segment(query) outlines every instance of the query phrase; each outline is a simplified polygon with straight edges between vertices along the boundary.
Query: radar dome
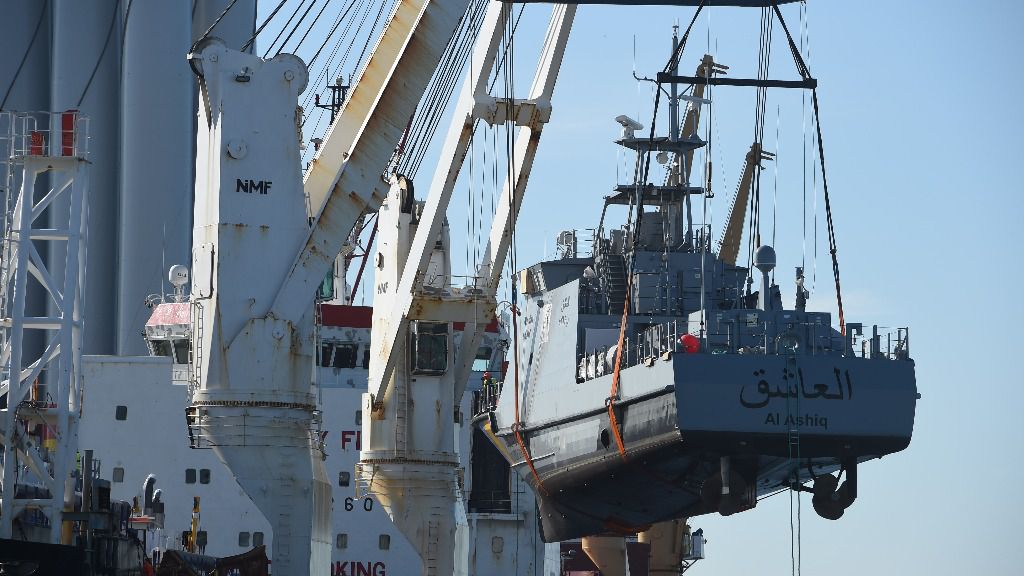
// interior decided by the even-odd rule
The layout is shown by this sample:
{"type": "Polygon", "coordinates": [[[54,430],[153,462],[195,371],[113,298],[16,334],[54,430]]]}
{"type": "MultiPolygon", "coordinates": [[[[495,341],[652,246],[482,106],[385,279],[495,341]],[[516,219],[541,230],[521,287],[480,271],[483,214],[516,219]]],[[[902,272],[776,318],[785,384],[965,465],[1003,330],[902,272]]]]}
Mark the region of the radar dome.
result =
{"type": "Polygon", "coordinates": [[[168,275],[169,281],[173,286],[178,287],[183,286],[189,282],[189,271],[187,267],[183,265],[174,265],[169,270],[168,275]]]}
{"type": "Polygon", "coordinates": [[[776,252],[770,245],[763,245],[758,247],[754,255],[754,266],[762,272],[764,273],[768,273],[772,271],[776,265],[776,252]]]}

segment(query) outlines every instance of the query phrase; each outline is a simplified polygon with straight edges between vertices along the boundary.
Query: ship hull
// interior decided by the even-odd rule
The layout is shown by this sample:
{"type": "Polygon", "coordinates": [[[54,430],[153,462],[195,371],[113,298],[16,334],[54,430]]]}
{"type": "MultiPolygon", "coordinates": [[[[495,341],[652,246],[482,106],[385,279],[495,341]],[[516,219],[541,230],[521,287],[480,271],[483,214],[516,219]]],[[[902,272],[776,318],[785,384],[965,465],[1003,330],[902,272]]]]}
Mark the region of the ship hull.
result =
{"type": "Polygon", "coordinates": [[[758,497],[788,486],[795,473],[801,483],[840,468],[841,464],[872,459],[904,449],[909,444],[917,395],[913,362],[825,356],[688,355],[678,354],[656,358],[621,371],[620,397],[613,403],[622,443],[621,451],[604,402],[611,389],[611,374],[584,383],[580,403],[590,407],[564,418],[536,424],[523,423],[522,436],[536,475],[532,471],[510,426],[500,430],[495,439],[509,456],[515,469],[537,487],[545,541],[555,541],[608,532],[635,533],[656,522],[721,510],[718,501],[705,485],[720,488],[723,457],[727,457],[734,490],[740,485],[746,502],[730,512],[752,507],[758,497]]]}

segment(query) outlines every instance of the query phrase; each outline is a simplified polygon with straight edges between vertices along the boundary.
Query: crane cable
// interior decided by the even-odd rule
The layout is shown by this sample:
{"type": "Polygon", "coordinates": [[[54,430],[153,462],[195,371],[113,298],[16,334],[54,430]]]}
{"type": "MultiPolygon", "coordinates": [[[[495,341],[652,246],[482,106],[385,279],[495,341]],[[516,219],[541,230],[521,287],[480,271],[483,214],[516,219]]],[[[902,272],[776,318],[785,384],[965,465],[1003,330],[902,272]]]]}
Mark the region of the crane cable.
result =
{"type": "MultiPolygon", "coordinates": [[[[611,429],[621,458],[626,462],[628,458],[615,409],[615,403],[619,396],[620,380],[626,328],[629,319],[630,299],[636,259],[636,249],[639,243],[643,211],[643,190],[647,181],[650,168],[650,149],[644,155],[638,154],[637,175],[643,174],[635,183],[636,218],[633,230],[632,252],[629,264],[626,268],[627,274],[622,316],[616,350],[616,355],[610,392],[605,402],[611,429]]],[[[663,70],[669,72],[673,62],[676,62],[683,51],[693,26],[705,5],[705,0],[701,0],[684,34],[663,70]]],[[[662,91],[660,80],[656,86],[656,94],[648,140],[653,141],[662,91]]]]}
{"type": "MultiPolygon", "coordinates": [[[[518,319],[516,269],[515,219],[513,217],[510,232],[509,264],[511,272],[512,291],[511,295],[513,334],[513,350],[514,421],[512,428],[515,439],[524,460],[528,466],[535,481],[537,489],[545,495],[549,494],[540,477],[524,439],[520,397],[519,350],[518,319]]],[[[509,56],[504,67],[504,97],[511,108],[514,95],[514,29],[512,19],[508,17],[512,9],[511,4],[503,4],[501,9],[508,12],[505,16],[506,28],[503,37],[509,56]]],[[[509,204],[513,215],[515,206],[514,127],[514,119],[510,113],[505,124],[506,156],[508,167],[509,204]]]]}
{"type": "MultiPolygon", "coordinates": [[[[815,121],[819,159],[822,176],[823,190],[825,204],[827,231],[836,291],[840,331],[842,335],[846,336],[846,328],[841,293],[840,275],[837,254],[837,246],[836,237],[830,202],[826,172],[817,92],[815,86],[812,90],[812,103],[815,121]]],[[[772,6],[779,19],[787,38],[789,46],[799,73],[803,79],[811,79],[810,71],[790,33],[777,5],[774,1],[772,6]]]]}
{"type": "Polygon", "coordinates": [[[255,31],[245,44],[241,47],[240,51],[244,52],[252,46],[258,36],[281,9],[288,0],[281,0],[271,13],[261,24],[255,31]]]}

